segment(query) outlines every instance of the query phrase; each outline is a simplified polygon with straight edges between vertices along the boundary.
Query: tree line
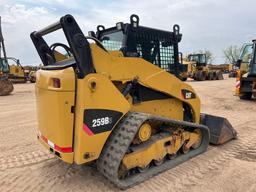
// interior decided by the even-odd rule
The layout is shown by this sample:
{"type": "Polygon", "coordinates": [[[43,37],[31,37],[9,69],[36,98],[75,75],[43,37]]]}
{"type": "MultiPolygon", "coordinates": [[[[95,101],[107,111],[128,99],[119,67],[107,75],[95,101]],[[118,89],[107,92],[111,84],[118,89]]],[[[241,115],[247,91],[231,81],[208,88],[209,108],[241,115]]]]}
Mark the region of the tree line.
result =
{"type": "MultiPolygon", "coordinates": [[[[239,47],[235,45],[230,45],[230,46],[226,48],[222,51],[224,59],[225,59],[225,63],[229,63],[234,64],[238,60],[240,55],[241,47],[239,47]]],[[[213,63],[214,59],[215,59],[213,53],[211,51],[207,50],[200,50],[197,52],[195,53],[206,54],[206,60],[207,64],[209,64],[213,63]]]]}

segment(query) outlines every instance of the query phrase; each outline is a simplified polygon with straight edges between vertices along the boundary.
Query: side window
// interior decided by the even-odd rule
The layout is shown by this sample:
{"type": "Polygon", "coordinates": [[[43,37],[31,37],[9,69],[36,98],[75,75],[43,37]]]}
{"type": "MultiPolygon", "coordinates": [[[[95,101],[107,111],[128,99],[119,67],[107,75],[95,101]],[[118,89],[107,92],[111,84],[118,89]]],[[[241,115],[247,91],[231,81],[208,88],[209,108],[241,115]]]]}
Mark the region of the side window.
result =
{"type": "Polygon", "coordinates": [[[100,39],[100,40],[105,48],[110,51],[119,51],[122,46],[123,37],[123,33],[120,31],[116,31],[118,32],[115,32],[108,34],[103,35],[100,39]]]}
{"type": "Polygon", "coordinates": [[[200,63],[206,63],[206,55],[204,54],[202,55],[200,55],[200,61],[199,59],[200,63]]]}
{"type": "Polygon", "coordinates": [[[0,60],[0,71],[5,72],[9,72],[9,66],[7,62],[5,61],[7,60],[1,59],[0,60]]]}
{"type": "MultiPolygon", "coordinates": [[[[250,68],[251,71],[249,72],[255,75],[256,73],[256,51],[255,50],[256,48],[254,48],[256,47],[252,48],[252,51],[254,55],[253,58],[250,63],[251,67],[250,65],[251,70],[250,68]]],[[[255,44],[254,45],[255,47],[255,44]]]]}
{"type": "Polygon", "coordinates": [[[252,48],[253,50],[252,45],[246,45],[244,48],[244,49],[241,56],[241,60],[245,63],[249,63],[251,59],[252,55],[252,48]]]}

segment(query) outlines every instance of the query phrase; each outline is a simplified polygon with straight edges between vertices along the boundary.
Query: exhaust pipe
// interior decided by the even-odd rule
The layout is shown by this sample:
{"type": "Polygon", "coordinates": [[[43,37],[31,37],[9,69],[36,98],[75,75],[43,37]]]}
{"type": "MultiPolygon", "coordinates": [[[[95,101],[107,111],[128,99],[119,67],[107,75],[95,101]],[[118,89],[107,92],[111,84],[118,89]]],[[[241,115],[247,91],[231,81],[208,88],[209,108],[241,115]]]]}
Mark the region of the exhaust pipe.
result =
{"type": "Polygon", "coordinates": [[[237,137],[237,133],[236,131],[231,124],[227,119],[222,117],[205,114],[201,113],[201,118],[200,123],[207,126],[209,128],[210,134],[210,143],[216,145],[224,144],[225,143],[233,139],[236,139],[237,137]]]}

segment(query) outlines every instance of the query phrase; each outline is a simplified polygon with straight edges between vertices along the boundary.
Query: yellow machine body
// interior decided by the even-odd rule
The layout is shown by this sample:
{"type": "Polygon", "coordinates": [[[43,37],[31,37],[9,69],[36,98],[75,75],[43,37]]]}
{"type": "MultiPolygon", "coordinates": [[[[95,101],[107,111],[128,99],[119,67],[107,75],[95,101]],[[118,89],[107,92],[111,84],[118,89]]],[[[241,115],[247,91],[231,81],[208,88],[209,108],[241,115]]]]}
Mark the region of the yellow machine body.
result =
{"type": "Polygon", "coordinates": [[[23,83],[27,82],[28,73],[25,70],[19,62],[19,60],[14,58],[10,58],[10,60],[13,60],[11,61],[16,63],[14,64],[10,64],[9,66],[9,70],[8,77],[11,82],[16,83],[23,83]]]}
{"type": "Polygon", "coordinates": [[[12,75],[18,78],[21,78],[25,76],[25,74],[23,68],[21,66],[11,65],[10,66],[10,75],[12,75]]]}
{"type": "MultiPolygon", "coordinates": [[[[60,21],[41,30],[31,33],[31,38],[44,65],[36,74],[36,94],[38,125],[38,138],[45,147],[63,161],[69,163],[82,164],[95,161],[99,172],[119,187],[124,189],[188,160],[206,151],[210,142],[217,145],[224,143],[236,137],[236,132],[226,119],[219,117],[200,113],[200,99],[192,87],[179,79],[180,65],[178,61],[178,43],[181,38],[178,25],[174,25],[173,32],[169,32],[142,27],[137,29],[138,25],[138,16],[132,14],[131,19],[132,24],[125,24],[134,30],[141,30],[150,34],[153,32],[159,39],[155,43],[153,53],[147,42],[141,46],[142,50],[137,54],[119,49],[108,51],[100,39],[112,42],[110,37],[101,38],[95,34],[89,37],[85,37],[72,15],[65,15],[60,21]],[[55,43],[50,46],[43,40],[42,36],[62,28],[68,42],[69,46],[61,43],[55,43]],[[163,65],[157,65],[151,60],[156,57],[156,52],[163,65]],[[60,45],[68,54],[63,54],[54,49],[60,45]],[[89,43],[88,39],[92,40],[96,43],[89,43]],[[173,54],[169,51],[173,50],[173,54]],[[149,168],[149,172],[145,171],[149,168]]],[[[125,33],[121,30],[124,25],[120,24],[114,29],[113,33],[125,33]]]]}
{"type": "Polygon", "coordinates": [[[122,57],[122,54],[112,53],[106,52],[94,44],[90,45],[94,65],[97,72],[86,76],[84,79],[76,79],[73,68],[69,68],[60,70],[39,70],[37,73],[36,91],[37,99],[37,110],[39,121],[38,127],[40,132],[39,137],[48,149],[50,149],[65,162],[81,164],[92,161],[98,158],[104,145],[110,135],[111,130],[102,133],[94,134],[83,124],[84,114],[84,110],[97,109],[113,110],[120,112],[123,116],[130,111],[137,111],[161,116],[179,120],[183,120],[183,103],[187,103],[192,109],[195,123],[199,123],[200,117],[200,101],[196,94],[194,99],[185,99],[180,90],[184,89],[195,95],[195,92],[190,85],[184,83],[174,76],[144,60],[139,58],[128,58],[122,57]],[[132,99],[126,98],[120,92],[121,87],[126,83],[133,80],[136,77],[140,84],[144,86],[160,92],[171,97],[169,98],[142,102],[137,104],[133,104],[132,99]],[[61,86],[58,89],[54,83],[57,80],[61,86]]]}

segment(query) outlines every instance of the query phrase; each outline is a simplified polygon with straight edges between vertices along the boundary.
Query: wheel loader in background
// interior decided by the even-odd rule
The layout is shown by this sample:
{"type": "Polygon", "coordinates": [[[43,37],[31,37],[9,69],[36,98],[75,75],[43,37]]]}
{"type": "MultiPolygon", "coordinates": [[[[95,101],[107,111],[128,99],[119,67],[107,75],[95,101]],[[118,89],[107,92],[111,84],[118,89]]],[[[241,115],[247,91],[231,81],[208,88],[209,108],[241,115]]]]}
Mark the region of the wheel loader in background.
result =
{"type": "Polygon", "coordinates": [[[207,65],[206,54],[200,54],[202,53],[198,54],[189,54],[187,58],[183,59],[183,64],[188,66],[187,76],[197,81],[214,80],[223,80],[223,76],[222,69],[223,67],[220,68],[219,66],[209,65],[207,65]]]}
{"type": "MultiPolygon", "coordinates": [[[[173,32],[156,30],[152,28],[140,26],[138,18],[131,18],[131,23],[118,23],[109,34],[105,33],[103,38],[110,43],[118,47],[115,51],[109,51],[105,48],[106,44],[93,37],[88,37],[84,35],[74,18],[70,15],[66,15],[57,22],[45,28],[31,33],[31,38],[44,66],[37,73],[36,92],[38,123],[38,139],[48,150],[65,162],[80,164],[95,162],[98,170],[108,179],[117,186],[123,189],[130,187],[166,170],[176,166],[206,151],[210,142],[216,145],[224,143],[236,137],[236,132],[226,118],[200,113],[200,99],[193,88],[170,73],[143,58],[138,58],[137,53],[140,48],[141,53],[145,50],[152,49],[152,47],[142,47],[138,43],[133,50],[120,49],[127,30],[132,30],[137,35],[151,34],[151,38],[155,39],[155,46],[161,46],[159,59],[165,64],[178,65],[173,62],[178,59],[178,43],[182,39],[177,27],[173,32]],[[62,28],[68,44],[56,43],[49,46],[43,37],[62,28]],[[57,51],[56,47],[61,47],[68,51],[68,55],[57,51]]],[[[134,36],[129,36],[127,40],[134,44],[134,36]]],[[[177,65],[174,72],[179,72],[177,65]]]]}
{"type": "Polygon", "coordinates": [[[1,16],[0,19],[0,96],[2,96],[10,94],[13,90],[14,88],[12,82],[8,79],[9,71],[10,73],[10,68],[9,66],[4,43],[4,39],[2,34],[1,23],[1,16]]]}
{"type": "Polygon", "coordinates": [[[256,97],[256,47],[255,49],[256,44],[256,40],[251,41],[254,43],[250,44],[246,44],[242,47],[240,59],[238,60],[236,65],[238,69],[236,73],[236,78],[237,76],[236,83],[236,88],[235,95],[236,95],[240,97],[240,99],[249,100],[253,97],[256,97]]]}

